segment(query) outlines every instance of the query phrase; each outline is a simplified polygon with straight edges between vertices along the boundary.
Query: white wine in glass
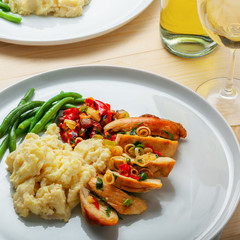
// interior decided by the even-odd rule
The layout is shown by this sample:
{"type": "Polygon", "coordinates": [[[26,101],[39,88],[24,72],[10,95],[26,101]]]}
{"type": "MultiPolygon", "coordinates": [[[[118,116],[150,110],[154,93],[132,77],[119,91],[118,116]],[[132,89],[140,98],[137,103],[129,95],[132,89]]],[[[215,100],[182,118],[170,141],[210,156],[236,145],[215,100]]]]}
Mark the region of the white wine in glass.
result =
{"type": "Polygon", "coordinates": [[[200,20],[204,29],[212,39],[220,45],[232,49],[232,60],[230,74],[229,78],[218,78],[207,81],[198,87],[197,92],[204,97],[207,101],[218,109],[231,126],[240,125],[240,80],[233,80],[236,50],[240,47],[240,0],[197,0],[200,20]]]}
{"type": "Polygon", "coordinates": [[[183,57],[192,58],[204,56],[210,53],[215,49],[217,45],[207,34],[204,30],[201,24],[198,16],[197,7],[197,0],[161,0],[160,24],[160,28],[161,38],[163,45],[168,51],[178,56],[183,57]]]}

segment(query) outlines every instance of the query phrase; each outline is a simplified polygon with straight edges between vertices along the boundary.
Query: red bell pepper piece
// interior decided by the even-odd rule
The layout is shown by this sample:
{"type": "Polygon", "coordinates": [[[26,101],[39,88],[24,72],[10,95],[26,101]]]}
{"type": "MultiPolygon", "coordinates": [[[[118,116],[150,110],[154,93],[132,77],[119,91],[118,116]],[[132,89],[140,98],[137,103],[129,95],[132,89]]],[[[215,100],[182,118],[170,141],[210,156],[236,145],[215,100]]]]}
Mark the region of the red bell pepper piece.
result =
{"type": "Polygon", "coordinates": [[[110,133],[106,132],[104,132],[104,139],[109,139],[107,140],[115,141],[117,136],[117,134],[115,134],[111,135],[110,133]]]}
{"type": "Polygon", "coordinates": [[[150,148],[151,150],[152,148],[153,153],[157,154],[159,157],[163,154],[155,150],[148,144],[146,144],[146,147],[150,148]]]}
{"type": "Polygon", "coordinates": [[[92,197],[94,200],[93,204],[94,204],[97,209],[99,210],[100,208],[98,200],[94,197],[92,195],[92,197]]]}
{"type": "Polygon", "coordinates": [[[127,164],[123,164],[119,166],[120,171],[121,169],[120,175],[127,177],[130,177],[138,181],[139,181],[141,177],[140,176],[131,174],[131,169],[129,165],[127,164]]]}
{"type": "Polygon", "coordinates": [[[131,169],[129,165],[127,164],[123,164],[119,166],[120,171],[121,170],[120,174],[124,176],[129,177],[130,175],[131,169]]]}
{"type": "Polygon", "coordinates": [[[139,181],[141,177],[137,175],[132,175],[128,176],[130,177],[138,181],[139,181]]]}
{"type": "Polygon", "coordinates": [[[94,108],[96,110],[98,110],[101,117],[106,115],[107,116],[109,121],[111,121],[112,118],[112,114],[111,107],[108,103],[104,103],[98,100],[96,100],[91,97],[87,98],[86,97],[85,101],[88,106],[94,108]]]}
{"type": "Polygon", "coordinates": [[[65,119],[71,120],[75,121],[79,119],[79,115],[80,113],[78,109],[76,108],[71,108],[67,109],[63,112],[64,118],[65,119]]]}
{"type": "Polygon", "coordinates": [[[75,139],[77,138],[78,134],[75,130],[73,130],[69,132],[68,137],[68,143],[76,145],[75,144],[75,139]]]}
{"type": "Polygon", "coordinates": [[[115,141],[117,136],[117,134],[113,134],[115,135],[112,135],[110,139],[111,141],[115,141]]]}

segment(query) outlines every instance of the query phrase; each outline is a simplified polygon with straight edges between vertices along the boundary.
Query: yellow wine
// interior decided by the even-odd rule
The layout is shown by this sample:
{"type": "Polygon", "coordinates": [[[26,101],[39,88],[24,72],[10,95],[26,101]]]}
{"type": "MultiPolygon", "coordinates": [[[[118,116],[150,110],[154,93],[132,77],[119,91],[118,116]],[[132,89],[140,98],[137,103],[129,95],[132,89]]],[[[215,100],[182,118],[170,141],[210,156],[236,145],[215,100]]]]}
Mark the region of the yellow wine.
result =
{"type": "Polygon", "coordinates": [[[223,4],[224,0],[219,0],[223,3],[219,6],[213,1],[209,1],[201,0],[200,2],[201,20],[202,18],[204,28],[210,37],[216,42],[220,45],[235,49],[240,48],[240,0],[234,1],[228,1],[223,4]]]}
{"type": "Polygon", "coordinates": [[[160,19],[161,25],[163,28],[174,33],[180,34],[201,35],[207,35],[205,31],[204,31],[199,19],[197,9],[197,2],[194,0],[176,0],[172,1],[162,1],[166,3],[165,7],[163,2],[161,15],[160,19]]]}
{"type": "Polygon", "coordinates": [[[163,44],[169,51],[177,55],[185,57],[196,57],[203,56],[211,52],[216,48],[216,44],[213,40],[208,37],[201,24],[198,15],[197,8],[197,4],[196,0],[162,0],[161,4],[160,26],[160,30],[163,44]]]}

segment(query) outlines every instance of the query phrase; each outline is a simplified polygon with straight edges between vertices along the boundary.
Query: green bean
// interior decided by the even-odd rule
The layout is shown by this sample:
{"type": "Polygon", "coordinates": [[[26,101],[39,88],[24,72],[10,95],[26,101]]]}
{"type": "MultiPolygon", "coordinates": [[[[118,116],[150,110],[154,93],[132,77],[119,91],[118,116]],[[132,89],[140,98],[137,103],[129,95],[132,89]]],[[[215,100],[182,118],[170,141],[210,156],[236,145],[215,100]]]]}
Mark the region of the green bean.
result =
{"type": "Polygon", "coordinates": [[[12,152],[16,150],[16,140],[17,142],[16,130],[18,122],[17,120],[12,127],[9,132],[9,144],[8,142],[9,146],[9,151],[12,152]]]}
{"type": "Polygon", "coordinates": [[[34,93],[35,89],[34,88],[30,88],[20,101],[18,105],[19,106],[20,106],[29,101],[32,97],[34,93]]]}
{"type": "MultiPolygon", "coordinates": [[[[16,144],[17,140],[16,131],[18,124],[19,120],[18,118],[11,128],[9,132],[9,144],[8,142],[9,147],[9,151],[12,152],[16,149],[16,144]]],[[[32,97],[34,93],[35,89],[32,88],[27,91],[27,92],[23,97],[18,104],[18,106],[20,106],[28,102],[32,97]]],[[[29,123],[28,127],[30,125],[30,121],[29,123]]]]}
{"type": "Polygon", "coordinates": [[[40,106],[45,102],[41,101],[32,101],[22,105],[15,108],[9,113],[8,114],[4,119],[1,125],[0,126],[0,138],[1,138],[8,132],[10,128],[13,124],[19,117],[22,114],[36,107],[40,106]]]}
{"type": "Polygon", "coordinates": [[[33,121],[34,116],[33,116],[29,118],[24,120],[25,121],[23,121],[18,125],[18,129],[28,129],[29,125],[30,126],[32,119],[33,121]]]}
{"type": "Polygon", "coordinates": [[[1,160],[8,147],[8,143],[9,137],[8,135],[2,142],[0,146],[0,160],[1,160]]]}
{"type": "MultiPolygon", "coordinates": [[[[9,145],[9,136],[10,135],[6,136],[4,140],[2,142],[0,146],[0,160],[1,160],[9,145]]],[[[16,131],[16,135],[17,137],[26,132],[25,128],[24,130],[20,129],[17,129],[16,131]]]]}
{"type": "Polygon", "coordinates": [[[35,108],[29,111],[22,114],[19,118],[19,123],[20,123],[29,118],[35,116],[36,112],[38,111],[39,107],[35,108]]]}
{"type": "Polygon", "coordinates": [[[55,96],[44,103],[40,108],[36,114],[30,126],[30,131],[34,128],[35,124],[39,121],[44,114],[46,112],[47,112],[54,102],[55,102],[67,97],[72,97],[72,99],[77,98],[82,98],[82,95],[77,93],[71,92],[61,92],[61,93],[55,96]]]}
{"type": "Polygon", "coordinates": [[[85,102],[85,99],[81,98],[77,98],[75,99],[71,102],[66,104],[63,106],[62,105],[62,109],[75,108],[77,108],[77,105],[81,104],[85,102]]]}
{"type": "Polygon", "coordinates": [[[56,116],[55,114],[55,118],[54,116],[44,127],[45,130],[47,130],[48,126],[55,122],[56,116]]]}
{"type": "Polygon", "coordinates": [[[16,135],[17,137],[21,135],[22,135],[22,134],[27,132],[26,129],[17,129],[16,131],[16,135]]]}
{"type": "Polygon", "coordinates": [[[77,108],[77,106],[75,106],[81,104],[85,102],[85,99],[83,98],[77,98],[75,99],[71,102],[64,105],[63,105],[61,109],[65,109],[63,110],[70,108],[77,108]]]}
{"type": "MultiPolygon", "coordinates": [[[[24,128],[20,130],[16,129],[16,128],[18,124],[18,120],[17,120],[12,127],[10,131],[8,136],[4,139],[0,146],[0,160],[6,151],[9,146],[10,153],[16,149],[16,142],[17,136],[21,134],[24,131],[26,131],[26,128],[24,128]]],[[[28,91],[20,101],[18,105],[19,106],[23,105],[25,103],[30,100],[34,93],[34,89],[32,88],[28,90],[28,91]]],[[[35,110],[31,111],[34,112],[34,111],[35,110]]],[[[29,124],[30,126],[30,121],[29,124]]]]}
{"type": "Polygon", "coordinates": [[[5,11],[10,11],[11,10],[9,6],[5,3],[1,1],[0,4],[0,9],[4,10],[5,11]]]}
{"type": "Polygon", "coordinates": [[[7,12],[4,12],[1,8],[0,11],[0,18],[2,18],[11,22],[16,23],[20,23],[22,19],[22,18],[15,15],[11,14],[7,12]]]}
{"type": "Polygon", "coordinates": [[[73,100],[73,98],[71,97],[67,97],[59,101],[50,108],[44,115],[36,124],[36,125],[29,131],[37,134],[42,131],[47,123],[56,115],[63,105],[73,100]]]}
{"type": "Polygon", "coordinates": [[[71,102],[74,104],[81,104],[85,102],[85,99],[83,98],[76,98],[71,102]]]}
{"type": "Polygon", "coordinates": [[[64,110],[66,109],[73,108],[77,108],[77,106],[70,103],[68,103],[64,105],[60,108],[64,110]]]}

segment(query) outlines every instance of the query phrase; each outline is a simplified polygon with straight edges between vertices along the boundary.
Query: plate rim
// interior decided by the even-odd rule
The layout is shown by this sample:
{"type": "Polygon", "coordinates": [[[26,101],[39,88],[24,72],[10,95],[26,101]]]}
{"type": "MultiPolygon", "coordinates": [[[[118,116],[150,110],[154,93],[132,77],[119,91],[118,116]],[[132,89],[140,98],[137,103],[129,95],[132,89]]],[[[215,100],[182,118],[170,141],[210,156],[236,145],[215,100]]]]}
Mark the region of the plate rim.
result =
{"type": "Polygon", "coordinates": [[[98,30],[96,33],[91,33],[85,36],[79,37],[69,37],[59,40],[49,40],[45,41],[31,40],[19,40],[9,37],[10,38],[6,37],[0,35],[0,41],[13,44],[29,46],[55,46],[68,44],[73,43],[80,42],[96,38],[104,35],[114,31],[120,28],[130,22],[148,8],[154,1],[155,0],[142,0],[142,5],[139,6],[139,9],[134,15],[134,11],[130,13],[130,17],[122,19],[121,23],[116,23],[113,25],[110,24],[105,30],[103,29],[98,30]]]}
{"type": "MultiPolygon", "coordinates": [[[[233,130],[230,126],[218,111],[212,106],[202,97],[196,93],[196,92],[180,83],[159,74],[149,71],[132,67],[128,67],[112,65],[104,65],[94,64],[92,65],[70,66],[62,68],[57,68],[46,71],[28,76],[23,78],[17,82],[10,85],[4,88],[0,92],[0,97],[6,91],[11,88],[15,87],[24,83],[30,81],[35,78],[50,74],[54,74],[54,72],[74,70],[81,69],[94,69],[98,68],[100,70],[108,69],[115,70],[119,71],[120,70],[124,71],[137,72],[137,73],[151,75],[169,82],[187,91],[192,94],[197,98],[201,99],[206,104],[214,111],[214,114],[217,114],[220,119],[224,122],[225,126],[231,134],[232,139],[235,143],[240,155],[240,146],[236,136],[233,130]]],[[[240,188],[239,184],[235,184],[238,185],[238,190],[236,187],[235,191],[231,190],[232,195],[235,196],[230,200],[226,203],[228,203],[218,219],[212,223],[213,225],[209,231],[203,236],[199,236],[201,237],[196,239],[201,240],[209,240],[217,235],[221,232],[232,216],[236,209],[240,200],[240,188]],[[226,215],[224,221],[219,222],[219,219],[225,217],[222,215],[226,215]],[[225,212],[227,208],[227,212],[225,212]],[[218,224],[218,226],[215,225],[218,224]]],[[[236,180],[237,176],[234,176],[234,180],[236,180]]],[[[141,85],[140,82],[137,84],[141,85]]]]}

